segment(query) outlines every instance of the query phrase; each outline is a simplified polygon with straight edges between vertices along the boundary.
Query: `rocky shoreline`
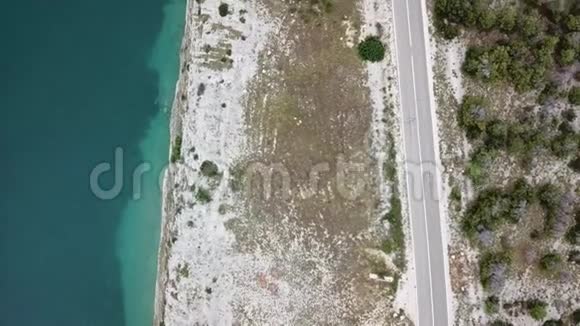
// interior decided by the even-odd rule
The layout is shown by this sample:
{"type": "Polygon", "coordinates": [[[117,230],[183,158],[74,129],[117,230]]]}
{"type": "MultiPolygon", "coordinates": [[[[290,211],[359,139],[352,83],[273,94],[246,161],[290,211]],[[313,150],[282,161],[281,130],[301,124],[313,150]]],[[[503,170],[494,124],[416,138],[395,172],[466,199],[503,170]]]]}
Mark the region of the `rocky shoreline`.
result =
{"type": "MultiPolygon", "coordinates": [[[[176,207],[173,198],[173,187],[175,171],[172,165],[168,165],[163,181],[162,194],[162,209],[161,232],[158,254],[157,272],[154,309],[153,325],[163,325],[165,305],[166,301],[166,289],[168,278],[168,272],[167,268],[171,241],[171,230],[175,221],[176,211],[176,207]]],[[[180,52],[179,68],[180,70],[178,79],[170,117],[170,141],[172,144],[174,139],[182,134],[182,125],[183,113],[187,107],[187,100],[181,94],[186,94],[189,81],[188,78],[186,63],[190,60],[190,53],[188,50],[190,45],[191,35],[190,29],[191,23],[192,1],[186,0],[185,23],[180,52]]],[[[170,145],[168,156],[171,155],[172,149],[170,145]]]]}
{"type": "Polygon", "coordinates": [[[385,63],[363,66],[352,47],[367,35],[378,34],[390,45],[392,29],[389,5],[376,6],[369,0],[356,4],[344,3],[325,14],[315,10],[316,6],[295,9],[299,2],[233,2],[226,4],[219,0],[187,1],[185,27],[180,53],[180,72],[171,114],[170,130],[172,147],[179,136],[182,144],[163,180],[163,211],[156,288],[154,326],[171,325],[291,324],[298,320],[309,320],[313,322],[350,320],[366,324],[392,316],[392,324],[408,324],[408,316],[403,311],[414,299],[412,294],[413,278],[398,274],[404,284],[397,292],[392,278],[377,280],[371,264],[388,264],[389,258],[373,246],[385,229],[378,221],[388,207],[379,201],[389,196],[384,185],[375,187],[373,176],[383,184],[382,165],[371,165],[384,159],[386,128],[398,139],[399,118],[393,111],[386,120],[386,106],[396,108],[387,96],[395,96],[395,69],[389,56],[385,63]],[[279,166],[273,163],[283,160],[288,171],[304,171],[311,168],[309,161],[331,162],[345,153],[355,162],[362,162],[372,170],[363,176],[377,193],[365,193],[360,201],[336,199],[339,193],[329,175],[317,197],[303,199],[301,190],[309,182],[297,173],[293,175],[295,191],[290,203],[282,197],[264,201],[254,192],[234,187],[234,183],[250,182],[244,164],[258,162],[252,167],[279,166]],[[312,303],[328,311],[324,317],[312,312],[312,303]],[[338,99],[332,89],[341,89],[348,95],[338,99]],[[204,172],[204,164],[213,170],[204,172]],[[311,30],[326,30],[322,34],[311,30]]]}

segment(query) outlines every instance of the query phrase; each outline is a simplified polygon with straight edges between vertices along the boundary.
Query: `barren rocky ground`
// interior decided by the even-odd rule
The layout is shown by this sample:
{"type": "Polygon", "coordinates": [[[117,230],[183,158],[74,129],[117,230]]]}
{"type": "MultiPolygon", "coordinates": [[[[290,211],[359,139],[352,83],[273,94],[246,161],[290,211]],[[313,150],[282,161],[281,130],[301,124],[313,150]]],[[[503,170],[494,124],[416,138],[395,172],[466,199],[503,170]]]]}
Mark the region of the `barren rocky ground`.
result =
{"type": "Polygon", "coordinates": [[[397,225],[388,222],[384,215],[392,210],[391,199],[399,193],[397,155],[398,124],[393,90],[396,78],[389,47],[392,38],[389,5],[372,1],[273,1],[225,3],[211,0],[189,2],[188,23],[182,52],[182,72],[172,126],[174,164],[166,177],[165,227],[161,252],[157,310],[157,323],[167,325],[394,325],[411,323],[405,312],[412,279],[408,278],[406,224],[401,220],[406,208],[397,207],[397,225]],[[387,46],[387,54],[382,63],[366,64],[357,55],[356,44],[369,35],[377,35],[387,46]],[[384,243],[396,233],[397,242],[384,243]]]}

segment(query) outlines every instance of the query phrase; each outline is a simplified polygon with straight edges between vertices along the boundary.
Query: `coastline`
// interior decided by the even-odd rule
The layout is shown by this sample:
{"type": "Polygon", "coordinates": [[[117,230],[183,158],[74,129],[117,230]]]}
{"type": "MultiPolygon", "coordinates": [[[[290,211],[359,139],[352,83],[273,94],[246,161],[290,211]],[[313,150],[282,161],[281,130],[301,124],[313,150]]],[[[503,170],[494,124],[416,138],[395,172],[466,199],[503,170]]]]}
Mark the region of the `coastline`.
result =
{"type": "MultiPolygon", "coordinates": [[[[175,206],[173,200],[173,182],[174,170],[172,165],[170,164],[165,172],[163,180],[162,193],[161,230],[158,253],[157,266],[157,273],[155,289],[154,308],[153,325],[162,325],[164,319],[166,288],[168,277],[168,265],[170,238],[170,230],[175,221],[175,206]]],[[[188,51],[191,39],[190,34],[191,16],[191,0],[186,0],[185,21],[183,35],[180,48],[179,61],[179,75],[176,83],[174,99],[171,109],[169,125],[170,142],[168,158],[171,154],[173,139],[182,133],[182,114],[187,105],[187,99],[183,100],[180,94],[187,92],[188,80],[185,68],[185,63],[189,60],[190,52],[188,51]]]]}
{"type": "MultiPolygon", "coordinates": [[[[293,144],[282,142],[289,140],[279,120],[275,129],[264,128],[281,117],[269,113],[270,106],[280,105],[275,97],[280,91],[288,91],[288,86],[275,84],[276,80],[298,78],[303,71],[272,57],[272,53],[282,50],[312,64],[308,55],[289,51],[300,49],[288,35],[297,35],[311,41],[302,29],[306,27],[291,13],[274,19],[269,11],[282,12],[284,8],[265,8],[261,4],[235,3],[227,16],[216,17],[219,1],[192,2],[188,0],[180,56],[180,72],[176,85],[170,120],[170,140],[172,144],[178,135],[183,141],[180,163],[170,165],[163,179],[161,235],[159,244],[153,325],[228,324],[240,319],[266,323],[274,321],[290,323],[297,318],[309,318],[310,300],[334,309],[326,318],[341,319],[341,314],[354,313],[347,303],[357,296],[349,291],[335,291],[332,287],[343,281],[351,284],[350,278],[344,281],[344,274],[328,272],[341,270],[339,261],[355,251],[356,240],[338,233],[328,236],[317,234],[312,227],[298,224],[308,220],[310,212],[289,212],[282,223],[274,225],[250,219],[242,195],[231,188],[230,181],[236,179],[239,166],[252,154],[265,162],[280,147],[290,151],[293,144]],[[221,172],[217,178],[211,179],[201,173],[202,160],[215,163],[221,172]],[[244,239],[249,233],[252,239],[263,239],[260,251],[243,251],[244,239]],[[195,194],[205,187],[212,197],[202,203],[195,194]],[[348,251],[333,252],[344,241],[351,241],[348,251]],[[323,278],[326,285],[312,288],[304,286],[323,278]],[[315,261],[316,265],[303,270],[304,261],[315,261]],[[298,311],[286,310],[291,305],[298,307],[298,311]],[[317,246],[317,250],[307,250],[308,245],[317,246]],[[280,42],[272,41],[271,34],[280,42]]],[[[380,160],[384,154],[384,133],[388,124],[383,119],[387,88],[391,91],[393,80],[385,78],[395,73],[391,64],[372,65],[369,70],[359,68],[359,59],[350,52],[355,40],[346,19],[339,27],[331,26],[338,37],[332,40],[321,40],[347,54],[352,69],[368,82],[360,94],[371,91],[372,103],[365,98],[353,100],[354,105],[372,105],[373,113],[362,120],[355,131],[373,139],[372,147],[360,147],[371,151],[374,159],[380,160]],[[345,46],[336,40],[345,35],[345,46]]],[[[358,318],[367,322],[393,316],[393,324],[403,324],[414,315],[394,310],[394,296],[388,295],[383,304],[362,308],[358,318]]],[[[351,20],[356,21],[358,15],[365,15],[365,22],[359,33],[378,33],[376,25],[390,26],[391,22],[378,13],[391,10],[387,7],[376,8],[365,1],[366,11],[359,7],[351,20]]],[[[379,288],[391,288],[390,281],[375,281],[367,272],[362,256],[352,255],[361,263],[353,267],[359,284],[383,299],[384,294],[379,288]]],[[[396,304],[407,307],[412,279],[404,277],[405,289],[396,304]]],[[[304,127],[301,120],[288,122],[295,128],[317,134],[317,128],[304,127]]],[[[338,133],[335,139],[359,146],[368,146],[338,133]]],[[[357,225],[346,229],[366,237],[370,231],[357,225]]],[[[323,215],[313,214],[321,217],[315,222],[335,231],[333,223],[322,221],[323,215]]],[[[338,154],[325,149],[323,159],[334,158],[338,154]]],[[[343,106],[344,115],[357,118],[348,107],[343,106]]],[[[370,296],[357,299],[359,309],[370,296]]],[[[364,219],[377,217],[373,209],[364,219]]],[[[369,229],[377,227],[383,230],[381,225],[369,225],[369,229]]],[[[345,78],[340,74],[331,74],[337,78],[345,78]]],[[[383,172],[380,164],[376,175],[383,172]]],[[[316,206],[311,212],[320,212],[316,206]]]]}

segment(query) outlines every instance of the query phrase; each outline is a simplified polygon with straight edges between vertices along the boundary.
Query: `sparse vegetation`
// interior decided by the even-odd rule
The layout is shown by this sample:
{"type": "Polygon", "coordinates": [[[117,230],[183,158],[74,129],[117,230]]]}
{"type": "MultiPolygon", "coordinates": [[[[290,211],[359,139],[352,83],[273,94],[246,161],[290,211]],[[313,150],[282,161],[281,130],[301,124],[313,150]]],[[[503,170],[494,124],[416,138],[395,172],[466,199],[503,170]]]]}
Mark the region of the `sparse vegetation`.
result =
{"type": "Polygon", "coordinates": [[[499,298],[496,296],[489,296],[485,301],[484,309],[487,314],[495,314],[499,312],[500,305],[499,298]]]}
{"type": "Polygon", "coordinates": [[[230,176],[229,184],[232,191],[237,192],[241,191],[244,185],[245,179],[245,169],[241,166],[238,165],[230,169],[230,176]]]}
{"type": "Polygon", "coordinates": [[[450,195],[450,199],[458,203],[459,204],[461,204],[462,196],[460,189],[456,186],[454,186],[451,188],[450,195]]]}
{"type": "Polygon", "coordinates": [[[402,206],[398,190],[398,180],[396,172],[396,151],[394,145],[394,139],[391,133],[388,133],[387,137],[388,151],[389,159],[385,161],[384,166],[385,174],[388,182],[390,182],[391,186],[390,211],[382,218],[389,223],[389,231],[388,238],[383,241],[382,250],[386,253],[395,255],[394,263],[401,271],[405,269],[405,237],[402,216],[402,206]]]}
{"type": "Polygon", "coordinates": [[[378,62],[384,59],[385,53],[385,48],[383,44],[378,37],[374,36],[370,36],[358,45],[358,52],[360,57],[364,60],[372,62],[378,62]]]}
{"type": "Polygon", "coordinates": [[[562,261],[561,257],[558,254],[554,253],[550,253],[543,256],[540,261],[540,265],[543,270],[548,271],[554,271],[558,269],[562,261]]]}
{"type": "Polygon", "coordinates": [[[435,0],[435,25],[440,35],[448,39],[452,39],[460,35],[463,29],[474,30],[484,32],[495,30],[505,34],[509,34],[510,38],[503,38],[493,44],[468,48],[463,70],[469,75],[480,80],[493,83],[508,82],[521,92],[537,89],[548,81],[548,72],[553,71],[555,61],[564,66],[568,66],[578,59],[574,42],[569,40],[569,33],[577,29],[578,16],[568,15],[561,26],[556,26],[549,20],[553,17],[544,17],[533,5],[533,1],[528,2],[529,7],[518,12],[515,6],[511,5],[501,8],[493,8],[488,0],[435,0]]]}
{"type": "Polygon", "coordinates": [[[573,313],[571,318],[574,324],[576,324],[580,323],[580,309],[576,309],[573,313]]]}
{"type": "Polygon", "coordinates": [[[172,145],[171,155],[170,159],[171,163],[174,163],[181,159],[181,152],[182,140],[181,136],[176,136],[172,145]]]}
{"type": "Polygon", "coordinates": [[[395,253],[395,263],[399,268],[403,268],[405,263],[404,252],[404,234],[401,211],[401,203],[398,194],[392,194],[390,202],[391,207],[389,211],[383,218],[385,220],[389,222],[389,234],[388,238],[384,240],[382,247],[384,252],[390,254],[395,253]]]}
{"type": "Polygon", "coordinates": [[[196,196],[197,201],[203,204],[210,202],[212,199],[210,192],[206,189],[202,187],[198,187],[198,189],[195,198],[196,196]]]}
{"type": "Polygon", "coordinates": [[[510,323],[502,320],[497,320],[493,321],[490,325],[491,326],[512,326],[514,325],[510,323]]]}
{"type": "Polygon", "coordinates": [[[540,300],[535,299],[533,300],[529,300],[526,304],[526,308],[530,316],[535,320],[540,321],[546,318],[547,314],[547,310],[548,304],[540,300]]]}
{"type": "Polygon", "coordinates": [[[506,252],[489,252],[484,254],[480,261],[480,280],[484,289],[492,293],[498,293],[503,287],[507,278],[510,264],[511,264],[511,258],[506,252]]]}
{"type": "Polygon", "coordinates": [[[226,3],[221,3],[219,7],[218,6],[219,15],[222,17],[224,17],[228,15],[229,13],[229,5],[226,3]]]}
{"type": "MultiPolygon", "coordinates": [[[[480,0],[434,0],[434,24],[439,36],[451,40],[465,33],[467,49],[462,68],[463,73],[468,76],[466,94],[459,106],[457,121],[470,143],[472,149],[464,168],[465,174],[473,183],[476,194],[461,218],[461,228],[472,244],[483,252],[479,262],[480,282],[490,295],[482,302],[485,312],[492,315],[499,310],[499,298],[494,295],[500,292],[512,268],[519,277],[516,284],[526,285],[521,294],[529,296],[527,285],[537,277],[558,278],[562,284],[569,282],[574,274],[565,270],[562,255],[566,254],[568,262],[580,262],[580,254],[573,246],[580,241],[580,221],[575,226],[570,223],[578,189],[574,189],[575,180],[570,180],[565,167],[559,170],[557,177],[542,167],[546,160],[568,163],[569,168],[580,173],[580,136],[577,131],[577,107],[580,103],[580,72],[576,71],[580,58],[577,32],[580,28],[580,3],[559,6],[554,2],[533,0],[515,3],[480,0]],[[501,88],[511,88],[506,97],[496,92],[501,88]],[[568,243],[563,243],[564,251],[559,241],[565,233],[568,243]],[[537,267],[532,273],[524,275],[530,266],[537,267]],[[537,95],[534,105],[529,99],[537,95]],[[528,173],[531,184],[524,181],[528,173]]],[[[546,319],[548,304],[538,299],[513,303],[520,309],[524,308],[531,317],[539,321],[546,319]]],[[[545,321],[544,325],[562,325],[562,319],[545,321]]],[[[497,320],[490,325],[510,325],[507,321],[497,320]]],[[[507,316],[517,316],[518,312],[506,309],[507,316]]],[[[457,161],[449,163],[456,168],[457,161]]],[[[460,196],[450,196],[451,201],[460,196]]],[[[453,101],[444,101],[454,106],[453,101]]]]}
{"type": "Polygon", "coordinates": [[[335,0],[315,0],[305,1],[295,0],[290,2],[291,4],[289,11],[293,14],[297,13],[299,17],[301,17],[304,23],[309,23],[315,21],[319,21],[318,19],[322,18],[326,14],[332,13],[335,5],[335,0]]]}
{"type": "Polygon", "coordinates": [[[493,232],[500,226],[507,222],[512,223],[518,223],[526,212],[526,207],[532,203],[536,198],[534,190],[523,180],[519,180],[510,187],[506,189],[493,188],[482,191],[470,206],[466,212],[462,222],[462,229],[470,239],[474,239],[477,235],[487,231],[493,232]]]}
{"type": "Polygon", "coordinates": [[[214,162],[206,160],[207,161],[203,161],[200,167],[201,174],[207,177],[214,177],[219,175],[219,171],[218,167],[214,162]]]}
{"type": "Polygon", "coordinates": [[[183,278],[188,278],[189,276],[189,265],[186,263],[182,264],[184,265],[179,264],[178,267],[178,274],[183,278]]]}
{"type": "Polygon", "coordinates": [[[569,92],[568,99],[571,104],[576,105],[580,105],[580,87],[572,87],[569,92]]]}
{"type": "Polygon", "coordinates": [[[580,213],[578,210],[576,213],[576,223],[571,227],[570,228],[566,234],[566,238],[569,243],[573,245],[577,245],[580,244],[580,213]]]}

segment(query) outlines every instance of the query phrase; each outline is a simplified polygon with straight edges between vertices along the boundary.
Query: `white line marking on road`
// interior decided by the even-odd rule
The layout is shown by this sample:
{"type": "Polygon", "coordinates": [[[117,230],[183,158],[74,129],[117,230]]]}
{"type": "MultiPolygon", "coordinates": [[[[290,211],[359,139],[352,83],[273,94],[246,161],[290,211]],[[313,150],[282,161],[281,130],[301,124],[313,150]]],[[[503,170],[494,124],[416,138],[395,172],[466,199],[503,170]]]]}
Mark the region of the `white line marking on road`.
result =
{"type": "MultiPolygon", "coordinates": [[[[411,51],[411,63],[413,91],[416,118],[415,122],[417,129],[417,142],[419,149],[419,163],[421,176],[420,177],[420,182],[422,193],[422,202],[424,210],[425,229],[426,239],[427,253],[429,274],[430,296],[432,323],[435,324],[433,286],[432,277],[432,273],[430,252],[428,224],[427,219],[427,215],[425,185],[423,179],[424,175],[422,153],[421,139],[419,121],[419,115],[418,104],[415,75],[414,62],[414,58],[411,51]]],[[[410,39],[409,41],[412,45],[412,37],[410,21],[411,20],[408,2],[405,0],[405,6],[407,15],[408,27],[408,31],[410,39]]]]}
{"type": "Polygon", "coordinates": [[[411,30],[410,19],[410,15],[407,0],[404,1],[405,4],[407,16],[407,24],[408,28],[409,40],[410,47],[412,50],[412,41],[411,30]]]}
{"type": "MultiPolygon", "coordinates": [[[[400,74],[398,62],[398,56],[399,54],[397,42],[396,23],[395,13],[394,6],[394,2],[395,1],[391,0],[392,8],[391,12],[393,20],[393,31],[394,39],[396,64],[395,65],[398,78],[397,85],[398,89],[398,93],[399,105],[402,109],[401,87],[400,82],[400,74]]],[[[411,197],[409,191],[409,177],[408,170],[409,169],[405,168],[406,181],[407,203],[409,210],[409,215],[410,233],[411,243],[414,245],[413,224],[410,204],[409,203],[411,197]]],[[[420,317],[418,300],[419,296],[417,282],[417,263],[415,257],[413,257],[413,261],[415,266],[415,291],[416,293],[415,304],[417,320],[417,325],[421,325],[420,321],[420,317]]],[[[403,157],[406,158],[406,147],[404,139],[402,143],[403,149],[403,157]]],[[[405,137],[404,134],[405,123],[402,124],[403,133],[403,137],[405,137]]],[[[403,115],[401,112],[401,118],[403,115]]]]}
{"type": "MultiPolygon", "coordinates": [[[[429,36],[430,34],[428,28],[429,20],[427,16],[427,11],[426,0],[420,0],[422,18],[421,22],[423,29],[423,34],[425,50],[425,58],[427,66],[427,75],[429,96],[430,112],[431,117],[436,117],[436,106],[433,88],[432,66],[430,58],[430,49],[429,36]]],[[[440,203],[437,204],[440,217],[439,223],[441,228],[442,238],[443,260],[444,264],[445,280],[446,314],[446,319],[448,322],[453,319],[453,313],[452,304],[450,300],[451,296],[447,295],[452,292],[450,286],[450,277],[448,257],[448,252],[445,243],[445,235],[447,231],[447,227],[444,222],[447,218],[442,209],[440,203]]],[[[434,137],[435,179],[437,186],[433,188],[438,189],[438,194],[443,194],[443,187],[439,192],[439,186],[443,185],[442,175],[438,171],[438,167],[441,166],[439,154],[440,153],[439,144],[436,136],[438,132],[436,118],[431,118],[434,137]]]]}
{"type": "Polygon", "coordinates": [[[435,322],[434,311],[433,286],[432,279],[431,258],[430,255],[429,236],[427,218],[427,211],[425,199],[426,199],[425,188],[423,180],[424,173],[423,168],[422,151],[420,138],[420,127],[418,123],[418,119],[419,115],[417,99],[415,79],[414,61],[411,60],[413,91],[415,107],[415,111],[416,117],[415,122],[417,129],[417,141],[419,148],[419,163],[421,176],[420,181],[423,196],[422,201],[424,211],[425,229],[426,237],[427,253],[429,274],[430,292],[430,296],[432,320],[433,326],[435,322]]]}

